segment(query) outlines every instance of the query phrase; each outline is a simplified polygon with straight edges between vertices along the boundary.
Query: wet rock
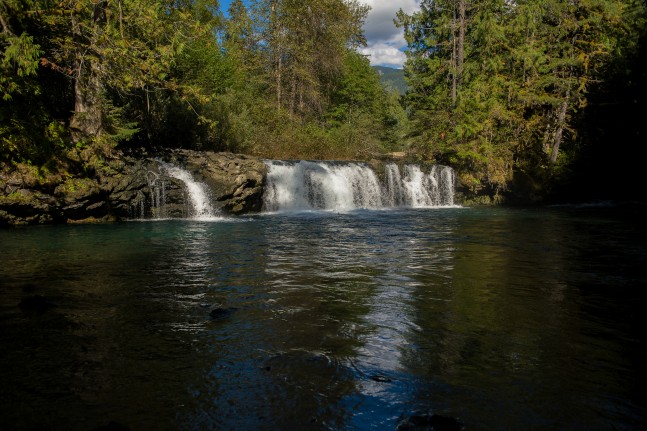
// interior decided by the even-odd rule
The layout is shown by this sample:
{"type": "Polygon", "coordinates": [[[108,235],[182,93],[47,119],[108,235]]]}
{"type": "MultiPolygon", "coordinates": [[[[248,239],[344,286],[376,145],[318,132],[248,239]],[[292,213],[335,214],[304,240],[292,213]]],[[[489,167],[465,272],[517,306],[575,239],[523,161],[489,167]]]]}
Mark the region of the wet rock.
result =
{"type": "Polygon", "coordinates": [[[206,184],[209,188],[214,208],[228,214],[238,215],[261,211],[263,190],[268,170],[262,160],[243,155],[185,150],[172,150],[149,157],[145,154],[138,157],[115,155],[108,165],[101,169],[98,165],[92,171],[73,175],[63,169],[64,174],[43,179],[27,167],[0,166],[0,226],[80,222],[102,222],[133,218],[182,218],[187,216],[187,195],[184,185],[181,181],[164,174],[159,160],[165,160],[191,172],[197,180],[206,184]],[[159,200],[163,193],[165,202],[161,209],[159,200]]]}
{"type": "Polygon", "coordinates": [[[103,182],[109,193],[107,199],[112,212],[123,218],[183,218],[188,216],[189,198],[183,182],[168,175],[163,163],[172,164],[188,171],[198,181],[207,185],[213,208],[232,215],[240,215],[261,210],[263,189],[266,176],[266,165],[259,159],[242,155],[188,150],[172,150],[161,153],[154,159],[141,160],[131,167],[126,167],[118,178],[106,178],[103,182]]]}
{"type": "Polygon", "coordinates": [[[168,155],[167,159],[172,163],[181,166],[191,172],[195,178],[207,184],[212,195],[213,200],[220,209],[229,214],[241,215],[247,213],[260,211],[262,207],[262,198],[267,172],[267,168],[262,160],[252,157],[225,152],[221,153],[184,150],[176,150],[168,155]]]}
{"type": "Polygon", "coordinates": [[[103,175],[99,177],[99,184],[105,195],[106,208],[108,213],[119,219],[133,218],[137,218],[141,216],[150,216],[150,206],[151,186],[149,178],[149,171],[157,166],[156,162],[145,160],[129,160],[129,163],[123,167],[122,171],[114,175],[103,175]]]}
{"type": "Polygon", "coordinates": [[[229,317],[239,309],[233,307],[225,308],[217,307],[219,308],[215,308],[209,313],[212,319],[217,320],[224,319],[229,317]]]}
{"type": "Polygon", "coordinates": [[[96,180],[88,178],[70,178],[56,188],[54,192],[54,196],[64,201],[65,204],[72,206],[81,202],[96,201],[96,197],[100,192],[99,186],[96,180]]]}
{"type": "Polygon", "coordinates": [[[391,383],[392,381],[392,379],[386,376],[378,374],[371,376],[370,379],[376,382],[385,383],[391,383]]]}
{"type": "Polygon", "coordinates": [[[52,197],[35,190],[25,189],[21,188],[7,195],[0,195],[0,224],[14,224],[18,225],[35,224],[42,220],[52,219],[56,211],[56,200],[52,197]]]}
{"type": "Polygon", "coordinates": [[[40,295],[33,295],[35,296],[28,297],[21,300],[19,306],[23,311],[28,312],[33,312],[42,313],[56,306],[55,304],[45,297],[40,295]]]}
{"type": "Polygon", "coordinates": [[[459,431],[463,429],[463,425],[455,418],[436,414],[422,413],[416,413],[402,420],[397,426],[396,431],[459,431]]]}

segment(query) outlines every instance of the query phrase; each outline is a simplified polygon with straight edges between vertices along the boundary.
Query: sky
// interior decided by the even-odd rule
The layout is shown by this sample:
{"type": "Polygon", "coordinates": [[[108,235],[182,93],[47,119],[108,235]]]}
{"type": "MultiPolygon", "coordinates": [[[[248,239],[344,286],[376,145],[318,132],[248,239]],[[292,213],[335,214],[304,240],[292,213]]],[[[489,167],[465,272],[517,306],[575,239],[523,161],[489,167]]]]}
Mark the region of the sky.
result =
{"type": "Polygon", "coordinates": [[[393,22],[397,11],[401,9],[406,13],[410,14],[419,9],[419,0],[361,0],[359,1],[372,7],[366,20],[364,28],[368,43],[367,48],[362,49],[362,53],[368,55],[372,65],[379,65],[397,68],[402,68],[403,64],[406,59],[403,49],[407,46],[404,37],[403,30],[396,27],[393,22]]]}
{"type": "MultiPolygon", "coordinates": [[[[406,46],[403,30],[396,27],[393,22],[396,12],[400,9],[409,14],[419,9],[419,0],[358,0],[362,3],[369,5],[371,9],[366,20],[364,28],[368,43],[366,48],[361,49],[362,53],[368,56],[372,64],[397,68],[401,69],[406,58],[403,51],[406,46]]],[[[220,6],[222,11],[226,12],[232,0],[220,0],[220,6]]]]}

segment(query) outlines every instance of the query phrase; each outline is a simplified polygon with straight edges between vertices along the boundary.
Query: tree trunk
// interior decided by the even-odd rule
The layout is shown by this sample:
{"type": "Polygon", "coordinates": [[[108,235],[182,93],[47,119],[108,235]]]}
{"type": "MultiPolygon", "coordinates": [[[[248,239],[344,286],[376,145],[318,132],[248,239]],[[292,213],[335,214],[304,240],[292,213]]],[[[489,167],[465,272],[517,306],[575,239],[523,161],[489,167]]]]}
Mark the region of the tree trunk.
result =
{"type": "Polygon", "coordinates": [[[457,68],[457,80],[459,86],[460,84],[464,59],[465,33],[466,31],[466,4],[465,0],[459,0],[458,21],[459,29],[458,33],[457,48],[456,64],[457,68]]]}
{"type": "Polygon", "coordinates": [[[9,26],[6,22],[1,12],[0,14],[0,26],[2,29],[2,33],[6,34],[7,35],[12,36],[13,34],[9,26]]]}
{"type": "MultiPolygon", "coordinates": [[[[451,30],[453,35],[452,40],[451,68],[452,80],[452,86],[451,93],[452,105],[455,106],[457,97],[457,39],[455,33],[455,28],[451,30]]],[[[454,28],[456,23],[455,15],[453,24],[454,28]]]]}
{"type": "Polygon", "coordinates": [[[458,0],[457,8],[454,11],[454,19],[452,59],[452,65],[453,69],[452,78],[452,101],[455,106],[457,99],[457,95],[461,80],[464,60],[465,33],[466,21],[466,5],[465,0],[458,0]]]}
{"type": "Polygon", "coordinates": [[[277,106],[277,110],[280,110],[281,106],[282,94],[282,64],[281,53],[277,52],[278,59],[276,69],[276,94],[277,106]]]}
{"type": "Polygon", "coordinates": [[[275,76],[276,88],[276,93],[277,111],[281,109],[282,97],[282,69],[283,65],[282,60],[282,48],[280,30],[280,25],[278,21],[277,6],[277,1],[272,1],[270,6],[271,10],[270,14],[271,38],[272,49],[274,57],[275,76]]]}
{"type": "Polygon", "coordinates": [[[297,85],[296,78],[293,73],[291,84],[290,106],[289,111],[290,109],[290,115],[292,116],[297,112],[295,111],[297,92],[297,85]]]}
{"type": "Polygon", "coordinates": [[[567,109],[567,101],[569,93],[567,91],[566,99],[559,105],[559,109],[557,115],[557,126],[553,138],[553,143],[551,151],[550,160],[554,164],[557,160],[560,146],[562,141],[567,109]]]}
{"type": "Polygon", "coordinates": [[[74,112],[70,121],[70,128],[72,132],[72,137],[74,142],[78,142],[86,138],[92,138],[100,135],[103,128],[101,95],[102,91],[102,87],[98,76],[94,72],[91,64],[86,70],[80,70],[75,81],[74,89],[75,93],[75,105],[74,112]]]}
{"type": "MultiPolygon", "coordinates": [[[[103,127],[102,96],[103,88],[99,76],[99,65],[92,61],[87,61],[80,47],[76,54],[76,76],[74,88],[75,96],[75,109],[70,121],[70,126],[73,142],[79,142],[88,138],[94,138],[101,134],[103,127]]],[[[80,41],[85,41],[90,49],[94,48],[95,43],[93,39],[100,30],[100,26],[105,24],[107,17],[106,13],[107,1],[103,0],[95,4],[93,12],[93,34],[88,36],[80,33],[80,27],[76,21],[76,17],[72,16],[72,26],[75,38],[80,41]]]]}

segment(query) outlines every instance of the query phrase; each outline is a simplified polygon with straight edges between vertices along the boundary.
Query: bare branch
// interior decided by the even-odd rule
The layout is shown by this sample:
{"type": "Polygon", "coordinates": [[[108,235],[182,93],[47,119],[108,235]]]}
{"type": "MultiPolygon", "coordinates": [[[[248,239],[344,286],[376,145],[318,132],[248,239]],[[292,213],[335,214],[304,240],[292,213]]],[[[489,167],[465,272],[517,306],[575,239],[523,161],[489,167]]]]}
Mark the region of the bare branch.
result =
{"type": "Polygon", "coordinates": [[[0,25],[2,28],[2,32],[10,36],[13,36],[13,34],[9,26],[6,22],[1,12],[0,15],[0,25]]]}

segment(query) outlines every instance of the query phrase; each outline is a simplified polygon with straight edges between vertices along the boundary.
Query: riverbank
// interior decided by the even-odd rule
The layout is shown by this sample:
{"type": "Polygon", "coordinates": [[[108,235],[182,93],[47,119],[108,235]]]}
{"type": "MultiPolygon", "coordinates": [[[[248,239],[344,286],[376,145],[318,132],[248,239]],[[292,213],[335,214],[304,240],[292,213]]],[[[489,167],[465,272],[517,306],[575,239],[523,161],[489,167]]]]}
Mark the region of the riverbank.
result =
{"type": "Polygon", "coordinates": [[[87,162],[73,174],[73,164],[60,166],[54,171],[22,165],[3,170],[0,174],[0,224],[6,226],[73,223],[100,223],[128,219],[211,218],[269,211],[299,211],[322,210],[343,211],[362,209],[443,207],[456,205],[465,197],[460,194],[460,180],[450,166],[416,163],[399,156],[375,158],[369,161],[288,161],[266,160],[238,154],[188,150],[168,150],[154,154],[122,155],[87,162]]]}
{"type": "Polygon", "coordinates": [[[221,217],[269,211],[348,210],[363,208],[427,207],[460,205],[465,206],[528,206],[614,200],[606,196],[596,199],[571,191],[555,193],[524,173],[517,173],[505,190],[470,187],[463,174],[447,166],[419,163],[402,153],[390,153],[364,161],[275,161],[239,154],[180,149],[159,151],[152,153],[95,152],[89,149],[74,151],[40,167],[24,164],[0,166],[0,227],[51,224],[105,223],[128,219],[221,217]],[[276,179],[281,182],[277,191],[276,179]]]}
{"type": "MultiPolygon", "coordinates": [[[[38,167],[23,164],[1,167],[0,172],[0,226],[72,223],[98,223],[150,216],[151,207],[148,203],[155,200],[155,195],[158,191],[156,181],[160,177],[161,161],[184,165],[189,171],[200,172],[201,180],[208,184],[214,201],[221,212],[228,214],[240,214],[260,210],[263,183],[267,170],[260,159],[238,154],[205,152],[186,150],[171,150],[153,155],[146,154],[105,156],[100,158],[91,154],[77,154],[52,166],[38,167]]],[[[186,200],[181,181],[173,178],[165,178],[164,191],[167,201],[172,205],[169,216],[180,216],[186,200]]]]}

